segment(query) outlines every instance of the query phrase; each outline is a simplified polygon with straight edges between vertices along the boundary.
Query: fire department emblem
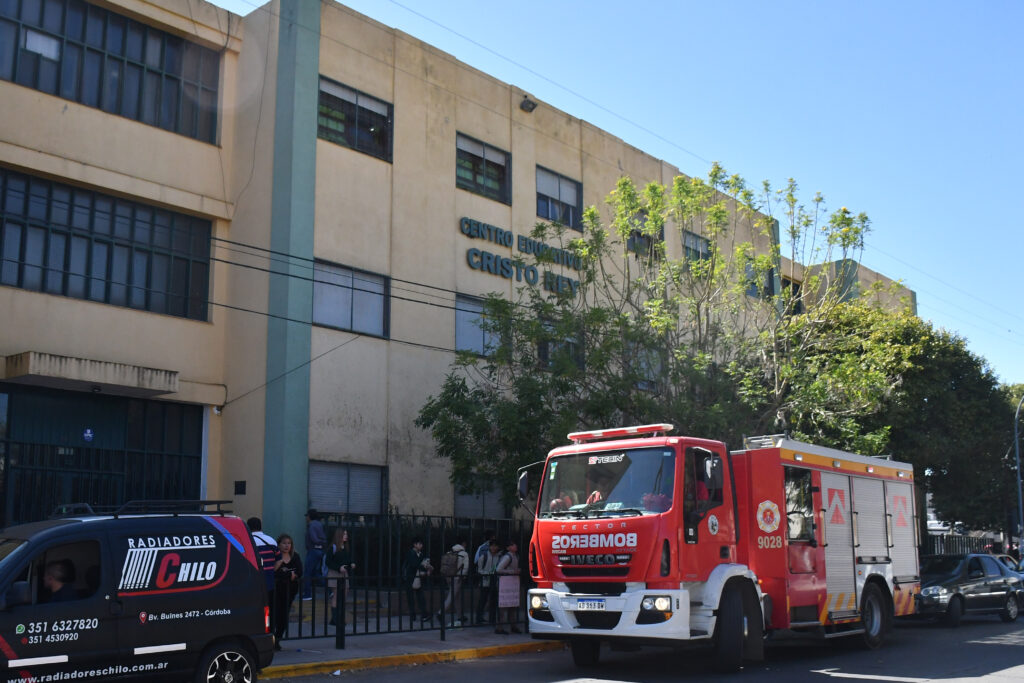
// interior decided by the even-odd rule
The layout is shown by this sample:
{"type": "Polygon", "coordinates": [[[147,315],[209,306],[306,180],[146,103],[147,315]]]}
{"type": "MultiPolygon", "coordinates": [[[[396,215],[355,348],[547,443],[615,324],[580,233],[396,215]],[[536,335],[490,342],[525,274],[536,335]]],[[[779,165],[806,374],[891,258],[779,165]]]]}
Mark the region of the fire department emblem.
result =
{"type": "Polygon", "coordinates": [[[720,526],[719,525],[719,521],[715,515],[710,515],[707,522],[708,528],[709,533],[713,536],[718,534],[720,526]]]}
{"type": "Polygon", "coordinates": [[[759,505],[756,515],[757,523],[760,529],[766,533],[771,533],[775,531],[779,528],[781,518],[779,508],[776,503],[766,500],[759,505]]]}

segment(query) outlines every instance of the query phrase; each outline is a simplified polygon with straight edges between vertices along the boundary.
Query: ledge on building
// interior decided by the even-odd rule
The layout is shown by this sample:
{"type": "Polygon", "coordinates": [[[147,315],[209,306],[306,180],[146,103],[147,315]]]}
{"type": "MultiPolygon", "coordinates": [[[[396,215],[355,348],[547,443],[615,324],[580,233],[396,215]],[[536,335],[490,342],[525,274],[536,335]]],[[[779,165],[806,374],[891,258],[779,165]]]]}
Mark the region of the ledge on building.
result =
{"type": "Polygon", "coordinates": [[[139,398],[149,398],[177,392],[179,388],[178,372],[144,367],[120,363],[69,357],[34,351],[28,351],[6,357],[0,365],[0,379],[12,383],[67,390],[92,392],[139,398]]]}

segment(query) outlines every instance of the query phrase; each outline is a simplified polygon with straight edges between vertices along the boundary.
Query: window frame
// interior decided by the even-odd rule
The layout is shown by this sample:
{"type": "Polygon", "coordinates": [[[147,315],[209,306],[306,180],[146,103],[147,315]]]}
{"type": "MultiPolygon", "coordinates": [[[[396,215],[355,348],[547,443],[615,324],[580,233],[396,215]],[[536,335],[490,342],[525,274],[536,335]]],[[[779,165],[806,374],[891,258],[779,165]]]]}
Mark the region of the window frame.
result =
{"type": "Polygon", "coordinates": [[[485,318],[484,311],[485,299],[475,296],[456,293],[455,306],[455,351],[473,353],[481,357],[489,356],[498,346],[498,338],[496,334],[485,330],[478,324],[471,320],[466,322],[475,326],[476,332],[480,337],[478,346],[471,347],[460,345],[460,336],[459,332],[461,328],[459,322],[460,312],[467,314],[477,314],[471,318],[479,319],[485,318]],[[466,307],[476,307],[471,309],[466,307]]]}
{"type": "MultiPolygon", "coordinates": [[[[391,296],[390,277],[381,274],[353,268],[321,259],[315,259],[313,269],[313,292],[312,325],[386,339],[390,338],[390,302],[391,296]],[[346,285],[324,279],[318,279],[318,274],[327,272],[349,278],[352,284],[347,287],[348,326],[337,324],[319,307],[328,303],[330,290],[325,290],[323,286],[333,286],[346,288],[346,285]],[[357,316],[356,293],[361,291],[373,295],[379,295],[381,300],[381,317],[379,331],[369,331],[354,327],[357,316]],[[362,277],[367,282],[376,282],[378,278],[381,290],[377,292],[366,289],[359,290],[355,282],[362,277]]],[[[346,296],[344,292],[334,292],[335,295],[346,296]]]]}
{"type": "Polygon", "coordinates": [[[391,163],[393,159],[394,127],[394,108],[391,103],[324,76],[320,74],[318,88],[317,113],[317,138],[321,139],[391,163]],[[386,127],[384,134],[387,140],[382,144],[376,145],[365,144],[366,139],[373,139],[373,131],[370,127],[368,134],[364,136],[360,127],[361,111],[365,122],[367,116],[384,116],[386,127]],[[355,119],[350,127],[347,121],[349,108],[355,119]],[[386,108],[386,115],[374,110],[374,106],[386,108]],[[325,104],[325,97],[330,99],[325,104]]]}
{"type": "Polygon", "coordinates": [[[573,179],[541,166],[537,164],[535,173],[536,179],[537,216],[547,221],[557,222],[571,229],[582,232],[582,210],[583,204],[582,197],[583,193],[582,182],[573,179]],[[541,192],[541,173],[551,174],[558,183],[559,191],[559,197],[554,197],[541,192]],[[566,201],[562,199],[563,182],[574,185],[577,200],[571,205],[566,201]],[[556,218],[551,218],[551,207],[564,207],[571,210],[569,222],[563,222],[556,218]],[[547,209],[546,213],[541,211],[542,198],[547,209]]]}
{"type": "Polygon", "coordinates": [[[457,131],[456,136],[456,187],[500,202],[511,206],[511,154],[481,140],[457,131]],[[481,182],[479,178],[487,178],[488,163],[497,165],[505,170],[496,190],[489,189],[485,182],[481,182]],[[468,171],[473,178],[465,179],[460,173],[464,159],[470,163],[468,171]],[[482,157],[464,146],[459,146],[462,141],[468,146],[475,145],[481,147],[482,157]],[[501,163],[492,161],[492,157],[501,157],[501,163]]]}
{"type": "Polygon", "coordinates": [[[710,258],[710,239],[688,230],[682,230],[682,243],[684,258],[691,261],[698,261],[710,258]],[[699,248],[695,248],[687,243],[689,239],[696,242],[699,248]]]}

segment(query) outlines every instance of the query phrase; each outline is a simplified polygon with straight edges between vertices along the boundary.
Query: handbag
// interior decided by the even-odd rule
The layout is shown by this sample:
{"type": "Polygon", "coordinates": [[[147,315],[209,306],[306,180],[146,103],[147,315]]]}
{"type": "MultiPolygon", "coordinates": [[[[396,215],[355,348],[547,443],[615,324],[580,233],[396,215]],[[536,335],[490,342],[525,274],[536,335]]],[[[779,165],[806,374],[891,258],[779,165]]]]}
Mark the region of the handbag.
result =
{"type": "Polygon", "coordinates": [[[413,579],[411,588],[412,587],[413,590],[417,590],[421,589],[422,584],[421,579],[418,575],[413,579]]]}

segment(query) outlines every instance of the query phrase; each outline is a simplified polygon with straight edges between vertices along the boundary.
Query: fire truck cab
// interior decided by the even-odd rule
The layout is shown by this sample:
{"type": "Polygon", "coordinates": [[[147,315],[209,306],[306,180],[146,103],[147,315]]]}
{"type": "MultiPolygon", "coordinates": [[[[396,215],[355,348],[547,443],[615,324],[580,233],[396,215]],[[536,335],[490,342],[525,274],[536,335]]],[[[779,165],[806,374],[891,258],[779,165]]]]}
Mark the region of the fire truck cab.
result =
{"type": "MultiPolygon", "coordinates": [[[[527,596],[532,637],[568,640],[577,665],[596,665],[602,641],[621,648],[649,645],[705,644],[714,648],[718,668],[738,671],[746,660],[762,659],[764,641],[803,632],[821,637],[860,636],[867,647],[879,647],[895,615],[911,614],[919,584],[912,466],[908,464],[852,454],[773,436],[747,440],[745,450],[729,452],[722,442],[669,435],[672,425],[658,424],[569,434],[572,444],[554,449],[547,457],[539,490],[528,563],[537,587],[527,596]]],[[[529,487],[526,471],[520,473],[520,495],[524,498],[529,487]]]]}

